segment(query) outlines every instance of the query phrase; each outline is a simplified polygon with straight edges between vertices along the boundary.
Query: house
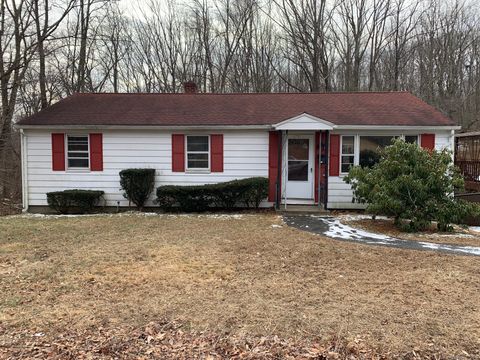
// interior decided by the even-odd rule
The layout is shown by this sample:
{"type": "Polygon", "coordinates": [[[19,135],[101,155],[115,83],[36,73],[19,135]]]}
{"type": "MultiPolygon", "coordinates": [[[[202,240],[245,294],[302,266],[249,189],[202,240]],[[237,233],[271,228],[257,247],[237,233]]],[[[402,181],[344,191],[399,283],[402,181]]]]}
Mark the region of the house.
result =
{"type": "Polygon", "coordinates": [[[347,209],[363,207],[352,200],[352,189],[342,179],[352,165],[369,165],[378,160],[378,148],[388,145],[394,137],[399,137],[428,149],[454,148],[454,132],[460,128],[450,119],[409,92],[304,93],[199,94],[195,92],[195,86],[189,83],[184,94],[75,94],[32,116],[23,119],[17,123],[22,135],[22,154],[24,207],[34,211],[46,207],[46,192],[75,188],[104,190],[107,206],[127,206],[128,202],[122,195],[119,183],[119,170],[135,167],[156,168],[156,186],[168,184],[185,185],[213,183],[255,176],[269,177],[269,198],[263,205],[268,206],[284,204],[315,204],[331,209],[347,209]]]}

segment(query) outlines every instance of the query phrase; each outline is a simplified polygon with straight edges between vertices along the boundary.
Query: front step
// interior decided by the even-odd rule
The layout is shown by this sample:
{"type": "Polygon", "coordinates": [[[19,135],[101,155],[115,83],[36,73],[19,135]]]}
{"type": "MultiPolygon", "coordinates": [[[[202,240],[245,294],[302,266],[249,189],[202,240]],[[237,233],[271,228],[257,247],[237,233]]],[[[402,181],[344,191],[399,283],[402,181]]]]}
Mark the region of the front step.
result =
{"type": "Polygon", "coordinates": [[[323,206],[313,205],[287,205],[286,210],[284,204],[282,204],[281,206],[280,204],[280,209],[276,210],[278,212],[285,215],[290,215],[290,214],[294,215],[303,214],[318,214],[316,215],[324,214],[328,214],[329,212],[330,211],[324,209],[323,206]]]}

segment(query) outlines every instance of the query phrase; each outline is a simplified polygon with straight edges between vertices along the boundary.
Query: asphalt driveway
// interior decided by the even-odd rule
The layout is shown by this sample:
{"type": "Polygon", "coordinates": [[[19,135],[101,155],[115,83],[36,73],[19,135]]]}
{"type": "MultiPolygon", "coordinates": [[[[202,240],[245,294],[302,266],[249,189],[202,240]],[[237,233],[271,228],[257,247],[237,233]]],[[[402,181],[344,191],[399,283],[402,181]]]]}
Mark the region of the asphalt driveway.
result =
{"type": "Polygon", "coordinates": [[[366,244],[366,245],[383,246],[404,249],[427,251],[435,251],[452,254],[461,255],[480,256],[480,247],[453,245],[400,239],[356,229],[342,223],[338,218],[326,216],[310,215],[285,215],[283,218],[286,224],[298,229],[326,236],[336,240],[366,244]]]}

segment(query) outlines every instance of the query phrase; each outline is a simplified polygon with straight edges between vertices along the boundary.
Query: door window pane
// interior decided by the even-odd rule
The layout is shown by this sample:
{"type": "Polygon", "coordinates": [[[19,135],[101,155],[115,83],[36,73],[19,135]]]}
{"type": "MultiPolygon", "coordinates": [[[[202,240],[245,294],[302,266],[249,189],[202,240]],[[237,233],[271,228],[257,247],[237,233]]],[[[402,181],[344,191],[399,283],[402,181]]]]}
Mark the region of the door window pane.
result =
{"type": "Polygon", "coordinates": [[[360,158],[359,162],[360,166],[365,167],[371,167],[377,163],[380,159],[380,151],[387,146],[391,145],[394,138],[397,138],[394,136],[360,136],[360,158]]]}
{"type": "Polygon", "coordinates": [[[308,160],[309,156],[309,140],[307,139],[289,139],[288,142],[288,159],[291,160],[308,160]]]}
{"type": "Polygon", "coordinates": [[[308,161],[289,161],[288,166],[288,180],[291,181],[308,181],[308,161]]]}
{"type": "Polygon", "coordinates": [[[309,139],[288,139],[288,181],[308,181],[309,151],[309,139]]]}

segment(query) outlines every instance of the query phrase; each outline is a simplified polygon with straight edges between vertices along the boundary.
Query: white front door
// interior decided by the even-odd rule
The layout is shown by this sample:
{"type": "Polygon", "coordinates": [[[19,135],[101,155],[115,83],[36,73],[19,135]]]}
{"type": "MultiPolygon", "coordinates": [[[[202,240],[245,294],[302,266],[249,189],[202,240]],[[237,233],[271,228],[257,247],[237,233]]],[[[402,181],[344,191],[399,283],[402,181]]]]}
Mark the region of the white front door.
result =
{"type": "Polygon", "coordinates": [[[286,185],[286,193],[287,201],[293,199],[313,199],[313,185],[314,173],[313,169],[314,165],[313,161],[314,157],[314,140],[313,136],[289,136],[287,146],[287,169],[286,173],[287,177],[285,187],[286,185]]]}

